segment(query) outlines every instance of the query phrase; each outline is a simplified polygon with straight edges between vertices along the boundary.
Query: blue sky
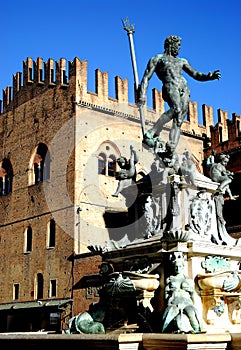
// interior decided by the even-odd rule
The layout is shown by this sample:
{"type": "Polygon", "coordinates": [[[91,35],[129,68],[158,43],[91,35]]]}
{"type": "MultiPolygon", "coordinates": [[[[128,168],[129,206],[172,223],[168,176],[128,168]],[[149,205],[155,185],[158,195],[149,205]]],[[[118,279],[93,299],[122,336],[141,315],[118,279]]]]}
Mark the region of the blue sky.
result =
{"type": "MultiPolygon", "coordinates": [[[[179,35],[183,39],[179,56],[187,59],[196,70],[207,72],[220,68],[222,76],[219,81],[203,82],[198,82],[187,76],[188,83],[191,90],[191,100],[198,102],[198,109],[200,115],[202,103],[213,107],[215,119],[217,109],[228,111],[230,119],[233,112],[241,115],[241,0],[209,0],[195,1],[191,0],[155,1],[149,1],[141,0],[137,1],[123,0],[119,1],[75,0],[64,1],[60,0],[43,0],[39,2],[27,0],[2,0],[1,5],[1,20],[0,24],[1,40],[0,69],[0,86],[2,99],[2,89],[12,85],[12,75],[22,70],[22,62],[28,57],[35,59],[40,56],[45,60],[52,58],[58,60],[63,57],[70,61],[77,57],[88,60],[88,89],[94,92],[94,71],[98,68],[103,72],[108,71],[110,96],[114,98],[114,77],[128,78],[129,84],[129,101],[133,102],[132,88],[134,81],[127,34],[124,30],[121,20],[128,17],[135,26],[134,40],[139,78],[141,80],[147,62],[151,56],[163,52],[163,45],[165,38],[169,35],[179,35]]],[[[151,89],[155,87],[161,91],[161,83],[153,76],[148,89],[149,102],[151,89]]]]}

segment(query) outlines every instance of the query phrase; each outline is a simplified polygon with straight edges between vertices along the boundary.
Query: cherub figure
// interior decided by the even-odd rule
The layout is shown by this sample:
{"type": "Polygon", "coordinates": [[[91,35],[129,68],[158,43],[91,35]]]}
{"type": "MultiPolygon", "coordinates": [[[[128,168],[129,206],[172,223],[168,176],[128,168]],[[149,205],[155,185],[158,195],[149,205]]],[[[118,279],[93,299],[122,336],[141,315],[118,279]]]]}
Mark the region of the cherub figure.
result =
{"type": "Polygon", "coordinates": [[[180,175],[184,178],[186,182],[191,184],[195,186],[195,182],[196,168],[195,164],[192,160],[190,155],[188,151],[186,151],[182,160],[182,163],[179,170],[180,175]]]}
{"type": "Polygon", "coordinates": [[[135,183],[136,179],[136,164],[139,160],[139,157],[133,145],[131,145],[130,148],[130,158],[128,161],[126,157],[122,156],[117,159],[117,163],[121,169],[120,171],[116,172],[115,178],[118,180],[118,185],[116,190],[114,194],[111,195],[114,197],[118,197],[119,193],[125,188],[131,185],[134,180],[135,183]]]}
{"type": "Polygon", "coordinates": [[[167,182],[168,176],[175,174],[179,174],[178,173],[180,166],[178,156],[176,152],[175,153],[175,148],[176,146],[174,142],[170,141],[166,142],[166,148],[164,152],[161,152],[157,154],[159,155],[162,160],[164,166],[164,170],[162,174],[162,183],[166,184],[167,182]]]}
{"type": "Polygon", "coordinates": [[[232,181],[233,179],[234,173],[226,169],[226,167],[229,161],[229,155],[221,154],[218,158],[217,162],[215,162],[211,165],[210,172],[210,176],[212,180],[218,183],[219,183],[218,189],[223,195],[227,192],[231,200],[235,200],[235,198],[232,194],[229,185],[232,181]]]}

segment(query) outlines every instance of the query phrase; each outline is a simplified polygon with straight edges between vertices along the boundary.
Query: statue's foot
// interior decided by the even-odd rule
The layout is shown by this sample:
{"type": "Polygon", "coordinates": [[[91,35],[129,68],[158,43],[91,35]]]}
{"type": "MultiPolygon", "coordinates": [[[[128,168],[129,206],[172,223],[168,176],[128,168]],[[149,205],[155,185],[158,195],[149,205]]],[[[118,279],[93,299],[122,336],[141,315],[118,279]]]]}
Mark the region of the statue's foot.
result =
{"type": "Polygon", "coordinates": [[[118,194],[114,193],[113,195],[112,193],[112,197],[118,197],[118,194]]]}
{"type": "Polygon", "coordinates": [[[146,132],[143,137],[143,141],[142,142],[146,145],[152,148],[155,146],[156,142],[156,141],[153,136],[150,132],[146,132]]]}

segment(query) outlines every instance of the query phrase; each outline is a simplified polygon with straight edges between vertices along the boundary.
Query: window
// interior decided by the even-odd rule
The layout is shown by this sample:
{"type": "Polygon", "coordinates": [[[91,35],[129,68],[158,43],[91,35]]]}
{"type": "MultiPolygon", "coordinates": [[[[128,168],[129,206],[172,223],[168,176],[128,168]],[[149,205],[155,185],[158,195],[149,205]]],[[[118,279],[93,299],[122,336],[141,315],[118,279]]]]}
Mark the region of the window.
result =
{"type": "Polygon", "coordinates": [[[108,158],[105,154],[101,153],[98,157],[98,174],[100,174],[108,176],[115,176],[116,166],[116,158],[113,154],[109,157],[108,158]]]}
{"type": "Polygon", "coordinates": [[[108,176],[113,176],[113,177],[115,176],[116,166],[116,157],[114,155],[110,155],[110,157],[108,159],[108,176]]]}
{"type": "Polygon", "coordinates": [[[1,163],[0,168],[0,195],[4,196],[10,194],[12,191],[12,187],[13,171],[11,163],[9,159],[5,158],[4,158],[1,163]]]}
{"type": "Polygon", "coordinates": [[[25,231],[25,252],[31,252],[32,250],[32,229],[30,225],[25,231]]]}
{"type": "Polygon", "coordinates": [[[48,149],[46,145],[42,143],[40,143],[33,153],[30,161],[29,174],[29,185],[37,184],[37,183],[51,179],[50,178],[50,157],[48,149]]]}
{"type": "Polygon", "coordinates": [[[38,273],[37,276],[36,291],[36,298],[38,299],[42,299],[43,297],[43,284],[44,286],[43,279],[43,275],[40,273],[38,273]]]}
{"type": "Polygon", "coordinates": [[[97,152],[98,156],[98,174],[104,175],[106,176],[110,176],[114,177],[115,176],[116,166],[116,158],[120,156],[120,152],[118,151],[117,146],[113,143],[109,141],[106,141],[100,145],[97,152]]]}
{"type": "Polygon", "coordinates": [[[56,225],[54,219],[52,219],[48,222],[47,231],[47,247],[55,247],[55,241],[56,229],[56,225]]]}
{"type": "Polygon", "coordinates": [[[102,174],[105,175],[106,171],[106,155],[104,153],[100,153],[98,156],[98,174],[102,174]]]}
{"type": "Polygon", "coordinates": [[[14,300],[18,300],[19,298],[19,283],[14,283],[13,288],[13,298],[14,300]]]}
{"type": "Polygon", "coordinates": [[[49,297],[56,297],[57,295],[57,288],[56,281],[55,279],[51,279],[50,282],[50,286],[49,297]]]}
{"type": "Polygon", "coordinates": [[[56,313],[51,312],[50,315],[50,324],[53,325],[57,325],[60,321],[60,315],[61,317],[60,313],[54,312],[56,313]]]}

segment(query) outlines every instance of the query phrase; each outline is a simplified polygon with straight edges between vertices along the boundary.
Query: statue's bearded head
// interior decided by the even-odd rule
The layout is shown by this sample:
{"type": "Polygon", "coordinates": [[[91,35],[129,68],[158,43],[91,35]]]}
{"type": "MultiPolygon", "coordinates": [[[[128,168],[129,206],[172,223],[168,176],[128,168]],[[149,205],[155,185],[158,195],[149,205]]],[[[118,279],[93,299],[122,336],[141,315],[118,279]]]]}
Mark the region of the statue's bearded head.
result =
{"type": "Polygon", "coordinates": [[[165,53],[169,54],[175,57],[177,56],[179,51],[181,42],[181,38],[178,36],[171,36],[173,35],[166,37],[164,44],[165,53]]]}

